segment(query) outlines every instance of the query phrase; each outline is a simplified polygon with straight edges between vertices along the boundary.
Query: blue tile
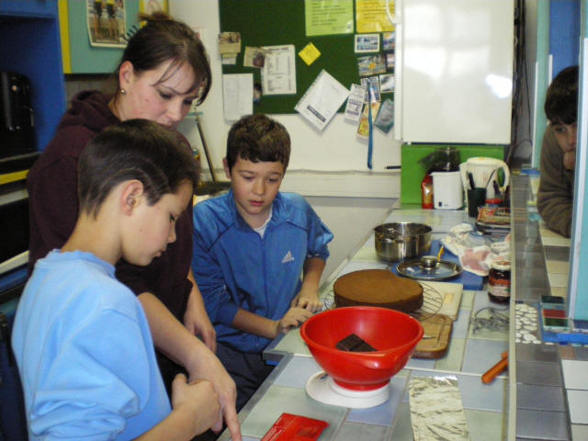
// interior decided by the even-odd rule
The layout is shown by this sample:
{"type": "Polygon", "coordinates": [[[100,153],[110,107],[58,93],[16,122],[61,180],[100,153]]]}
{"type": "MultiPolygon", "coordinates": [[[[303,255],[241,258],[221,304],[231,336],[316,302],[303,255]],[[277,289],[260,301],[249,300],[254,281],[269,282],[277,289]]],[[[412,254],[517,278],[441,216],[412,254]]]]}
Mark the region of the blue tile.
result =
{"type": "Polygon", "coordinates": [[[457,376],[462,397],[463,406],[467,409],[479,410],[497,412],[503,412],[503,407],[505,402],[504,395],[506,389],[505,385],[507,381],[502,378],[498,378],[493,382],[489,384],[484,384],[479,376],[463,375],[457,376]]]}
{"type": "Polygon", "coordinates": [[[407,376],[400,377],[396,376],[391,381],[391,395],[388,401],[378,406],[367,409],[351,409],[346,420],[353,422],[387,426],[392,425],[395,417],[396,411],[406,388],[407,380],[407,376]]]}
{"type": "Polygon", "coordinates": [[[453,324],[452,337],[461,338],[466,338],[467,336],[471,311],[470,309],[460,309],[457,318],[453,324]]]}
{"type": "Polygon", "coordinates": [[[532,361],[555,362],[559,363],[560,358],[558,351],[558,346],[554,345],[536,344],[526,344],[516,343],[516,355],[517,361],[532,361]]]}
{"type": "Polygon", "coordinates": [[[565,412],[566,410],[563,389],[559,387],[523,384],[519,383],[517,386],[517,408],[521,409],[565,412]]]}
{"type": "MultiPolygon", "coordinates": [[[[385,439],[397,441],[414,441],[413,435],[413,431],[410,416],[410,408],[408,402],[401,402],[397,410],[393,428],[392,427],[388,435],[385,439]]],[[[358,440],[363,441],[363,439],[358,440]]]]}
{"type": "Polygon", "coordinates": [[[307,381],[311,376],[322,369],[315,361],[313,357],[299,357],[297,356],[292,358],[272,383],[279,386],[284,386],[304,389],[307,381]]]}
{"type": "Polygon", "coordinates": [[[421,359],[412,358],[407,362],[406,368],[432,369],[434,368],[435,364],[435,360],[433,359],[421,359]]]}
{"type": "Polygon", "coordinates": [[[574,328],[580,330],[588,331],[588,320],[573,320],[574,328]]]}
{"type": "Polygon", "coordinates": [[[516,361],[517,381],[524,381],[525,384],[530,384],[561,387],[563,386],[562,373],[560,364],[556,362],[545,362],[523,361],[516,361]]]}
{"type": "Polygon", "coordinates": [[[588,361],[588,347],[574,347],[575,351],[576,359],[579,360],[584,361],[588,361]]]}
{"type": "Polygon", "coordinates": [[[560,441],[569,441],[568,425],[567,420],[566,413],[562,412],[551,412],[517,409],[517,414],[516,419],[517,423],[516,428],[516,436],[519,438],[530,438],[539,440],[560,441]]]}
{"type": "Polygon", "coordinates": [[[480,291],[476,293],[474,298],[473,313],[483,308],[491,307],[495,309],[505,313],[508,315],[508,306],[504,306],[491,302],[488,296],[487,291],[480,291]]]}
{"type": "Polygon", "coordinates": [[[482,374],[492,367],[494,365],[501,360],[501,355],[503,352],[508,350],[508,341],[487,340],[475,339],[476,340],[468,339],[465,350],[462,372],[482,374]]]}
{"type": "Polygon", "coordinates": [[[375,440],[386,439],[386,427],[384,426],[370,425],[346,422],[341,427],[336,436],[336,441],[346,441],[369,440],[375,440]]]}
{"type": "Polygon", "coordinates": [[[502,412],[490,412],[466,409],[465,413],[471,440],[474,441],[503,441],[503,436],[502,435],[504,430],[503,426],[507,424],[506,420],[503,416],[502,412]]]}

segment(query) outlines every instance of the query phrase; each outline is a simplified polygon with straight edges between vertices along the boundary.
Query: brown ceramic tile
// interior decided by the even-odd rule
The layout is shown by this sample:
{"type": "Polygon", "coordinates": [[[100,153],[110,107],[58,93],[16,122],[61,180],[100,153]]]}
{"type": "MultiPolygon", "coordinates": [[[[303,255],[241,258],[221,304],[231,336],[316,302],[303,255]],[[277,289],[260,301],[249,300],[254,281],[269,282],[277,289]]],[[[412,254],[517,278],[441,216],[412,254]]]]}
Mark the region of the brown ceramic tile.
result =
{"type": "Polygon", "coordinates": [[[575,360],[576,359],[576,355],[575,348],[571,346],[559,345],[559,352],[561,359],[571,360],[575,360]]]}

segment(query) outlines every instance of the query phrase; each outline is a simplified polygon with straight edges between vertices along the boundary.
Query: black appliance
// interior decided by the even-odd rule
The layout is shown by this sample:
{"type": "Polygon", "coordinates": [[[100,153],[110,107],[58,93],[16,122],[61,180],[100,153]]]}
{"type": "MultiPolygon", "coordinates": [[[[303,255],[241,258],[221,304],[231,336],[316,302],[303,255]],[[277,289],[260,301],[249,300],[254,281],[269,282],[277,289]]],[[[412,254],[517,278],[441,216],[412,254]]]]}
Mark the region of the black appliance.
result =
{"type": "MultiPolygon", "coordinates": [[[[29,227],[28,216],[28,198],[23,181],[0,185],[0,244],[0,302],[0,441],[26,441],[28,437],[23,395],[17,367],[10,344],[11,330],[17,303],[25,285],[27,260],[25,252],[28,248],[29,227]]],[[[29,168],[34,158],[25,158],[13,159],[6,158],[0,159],[0,177],[9,175],[14,169],[29,168]]]]}
{"type": "Polygon", "coordinates": [[[31,100],[31,91],[30,82],[27,77],[19,73],[2,71],[0,74],[0,157],[12,156],[27,152],[36,150],[36,145],[33,112],[31,100]]]}

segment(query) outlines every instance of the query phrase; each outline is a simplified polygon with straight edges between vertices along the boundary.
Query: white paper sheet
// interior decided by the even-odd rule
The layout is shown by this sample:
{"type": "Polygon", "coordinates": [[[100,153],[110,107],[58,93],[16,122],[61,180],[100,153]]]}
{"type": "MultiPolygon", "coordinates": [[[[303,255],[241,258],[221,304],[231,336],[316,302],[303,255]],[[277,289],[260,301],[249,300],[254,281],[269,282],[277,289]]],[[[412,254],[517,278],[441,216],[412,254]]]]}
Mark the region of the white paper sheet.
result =
{"type": "Polygon", "coordinates": [[[295,110],[303,116],[319,130],[323,130],[333,117],[350,93],[348,89],[346,88],[326,71],[322,70],[309,88],[295,106],[295,110]]]}
{"type": "Polygon", "coordinates": [[[262,49],[266,51],[264,65],[261,71],[263,95],[273,95],[296,94],[296,79],[295,56],[295,45],[280,45],[278,46],[264,46],[262,49]]]}
{"type": "Polygon", "coordinates": [[[346,107],[345,112],[345,118],[349,120],[358,122],[360,118],[363,107],[366,91],[365,87],[361,86],[357,84],[351,84],[351,92],[348,98],[346,107]]]}
{"type": "Polygon", "coordinates": [[[244,74],[223,74],[223,98],[224,116],[227,121],[235,121],[246,115],[253,114],[253,74],[246,73],[244,74]]]}

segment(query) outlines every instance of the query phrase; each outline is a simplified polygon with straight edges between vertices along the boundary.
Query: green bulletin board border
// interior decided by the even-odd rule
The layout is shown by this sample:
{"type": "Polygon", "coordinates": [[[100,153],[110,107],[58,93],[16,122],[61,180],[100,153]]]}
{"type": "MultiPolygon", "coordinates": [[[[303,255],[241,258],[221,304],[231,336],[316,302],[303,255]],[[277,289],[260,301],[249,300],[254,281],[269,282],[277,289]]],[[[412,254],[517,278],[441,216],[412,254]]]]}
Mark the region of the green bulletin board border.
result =
{"type": "Polygon", "coordinates": [[[243,66],[243,57],[246,46],[256,47],[293,44],[295,48],[296,70],[296,94],[262,96],[260,103],[254,103],[254,113],[280,114],[295,113],[294,107],[323,68],[346,87],[350,88],[352,83],[360,84],[360,79],[357,66],[357,57],[354,51],[354,33],[307,37],[305,33],[305,0],[219,0],[220,32],[241,32],[241,52],[237,57],[237,65],[222,65],[223,74],[242,73],[253,73],[255,82],[261,83],[260,69],[243,66]],[[321,53],[320,57],[309,66],[297,55],[311,41],[321,53]]]}

